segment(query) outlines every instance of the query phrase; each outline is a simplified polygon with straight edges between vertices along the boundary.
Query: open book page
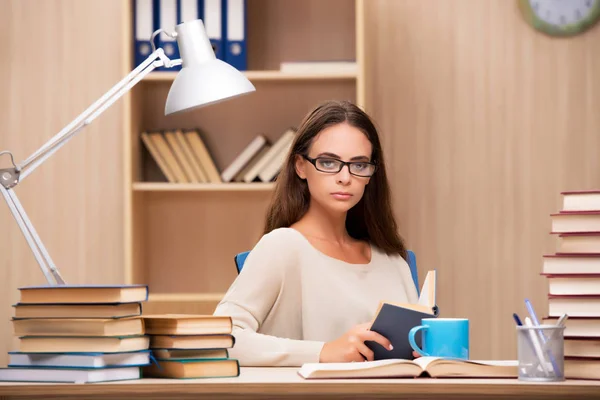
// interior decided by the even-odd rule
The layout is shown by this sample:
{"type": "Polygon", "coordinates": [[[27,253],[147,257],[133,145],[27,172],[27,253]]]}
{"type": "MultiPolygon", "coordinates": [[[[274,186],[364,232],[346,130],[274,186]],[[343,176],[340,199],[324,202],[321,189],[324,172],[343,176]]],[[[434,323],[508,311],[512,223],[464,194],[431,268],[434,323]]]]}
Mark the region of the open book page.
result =
{"type": "Polygon", "coordinates": [[[436,305],[436,281],[437,275],[435,270],[428,272],[420,293],[418,304],[426,307],[430,309],[436,305]]]}
{"type": "Polygon", "coordinates": [[[411,360],[403,359],[388,359],[384,360],[370,361],[351,363],[306,363],[298,370],[298,374],[305,379],[319,379],[326,378],[330,379],[337,378],[358,378],[409,377],[413,378],[422,374],[422,368],[411,360]]]}
{"type": "Polygon", "coordinates": [[[395,306],[413,310],[424,313],[434,315],[435,313],[433,309],[436,305],[436,271],[434,270],[428,272],[420,293],[419,299],[417,304],[400,303],[385,301],[380,302],[379,306],[375,314],[375,319],[384,304],[389,304],[395,306]]]}
{"type": "Polygon", "coordinates": [[[430,377],[470,377],[474,378],[493,377],[504,377],[509,378],[518,376],[518,361],[514,360],[464,360],[447,358],[431,357],[419,357],[412,362],[419,365],[430,377]]]}

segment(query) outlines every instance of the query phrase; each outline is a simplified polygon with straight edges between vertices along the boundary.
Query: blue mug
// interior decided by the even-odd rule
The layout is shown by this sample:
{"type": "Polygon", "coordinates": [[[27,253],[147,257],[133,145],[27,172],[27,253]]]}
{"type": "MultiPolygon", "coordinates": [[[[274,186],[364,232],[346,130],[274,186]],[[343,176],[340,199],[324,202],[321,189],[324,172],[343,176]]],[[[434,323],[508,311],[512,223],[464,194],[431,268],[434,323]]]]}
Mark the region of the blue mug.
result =
{"type": "Polygon", "coordinates": [[[425,318],[421,320],[421,325],[414,327],[409,331],[408,338],[412,349],[422,356],[445,357],[469,360],[469,319],[439,318],[425,318]],[[422,337],[421,341],[423,348],[419,348],[415,341],[415,334],[422,329],[422,337]]]}

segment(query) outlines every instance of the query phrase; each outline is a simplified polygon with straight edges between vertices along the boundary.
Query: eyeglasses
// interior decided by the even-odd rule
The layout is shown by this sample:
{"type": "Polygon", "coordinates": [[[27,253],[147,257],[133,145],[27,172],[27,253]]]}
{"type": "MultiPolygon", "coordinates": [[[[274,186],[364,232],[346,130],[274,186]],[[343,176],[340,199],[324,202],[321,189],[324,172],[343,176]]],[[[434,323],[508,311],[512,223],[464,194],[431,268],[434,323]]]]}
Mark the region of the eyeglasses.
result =
{"type": "Polygon", "coordinates": [[[376,172],[376,164],[371,162],[359,161],[345,162],[338,159],[327,157],[323,157],[311,158],[306,155],[302,156],[313,165],[316,169],[321,172],[334,174],[340,172],[345,165],[348,165],[348,169],[350,174],[361,177],[370,177],[376,172]]]}

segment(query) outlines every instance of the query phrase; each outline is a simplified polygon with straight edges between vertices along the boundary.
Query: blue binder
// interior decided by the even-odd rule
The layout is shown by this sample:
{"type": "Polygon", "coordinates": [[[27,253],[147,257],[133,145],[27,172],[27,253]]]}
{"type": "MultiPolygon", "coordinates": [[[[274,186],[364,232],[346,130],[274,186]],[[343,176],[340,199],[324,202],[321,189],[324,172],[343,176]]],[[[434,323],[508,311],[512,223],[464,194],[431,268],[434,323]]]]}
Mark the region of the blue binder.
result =
{"type": "Polygon", "coordinates": [[[187,22],[199,19],[203,20],[204,0],[178,0],[178,9],[179,13],[178,22],[179,23],[187,22]]]}
{"type": "Polygon", "coordinates": [[[241,71],[247,70],[246,32],[247,32],[246,23],[246,0],[223,0],[223,39],[225,43],[224,48],[224,61],[241,71]]]}
{"type": "Polygon", "coordinates": [[[134,64],[134,68],[147,59],[152,52],[150,41],[151,36],[154,30],[154,0],[135,0],[133,3],[133,20],[134,54],[133,58],[134,64]]]}
{"type": "MultiPolygon", "coordinates": [[[[175,27],[179,21],[179,0],[155,0],[155,29],[163,29],[170,33],[175,31],[175,27]]],[[[166,56],[172,60],[180,59],[179,49],[176,39],[169,36],[162,32],[156,37],[156,45],[164,50],[166,56]]],[[[156,70],[163,71],[176,71],[181,69],[181,66],[177,66],[170,68],[161,67],[156,70]]]]}
{"type": "Polygon", "coordinates": [[[222,13],[223,4],[223,0],[204,0],[204,5],[202,13],[203,17],[203,20],[206,32],[215,52],[217,58],[224,61],[223,38],[223,31],[222,27],[223,23],[223,11],[222,13]]]}

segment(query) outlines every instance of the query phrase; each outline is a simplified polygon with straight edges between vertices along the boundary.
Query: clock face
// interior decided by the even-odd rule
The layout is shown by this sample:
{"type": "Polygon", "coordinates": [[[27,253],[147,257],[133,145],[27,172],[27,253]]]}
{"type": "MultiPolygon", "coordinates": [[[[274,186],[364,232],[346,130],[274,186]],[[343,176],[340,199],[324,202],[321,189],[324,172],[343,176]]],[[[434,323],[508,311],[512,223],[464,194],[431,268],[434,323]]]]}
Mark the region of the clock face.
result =
{"type": "Polygon", "coordinates": [[[600,18],[600,0],[519,0],[520,6],[529,23],[537,29],[546,33],[553,35],[566,36],[582,32],[592,26],[600,18]]]}

